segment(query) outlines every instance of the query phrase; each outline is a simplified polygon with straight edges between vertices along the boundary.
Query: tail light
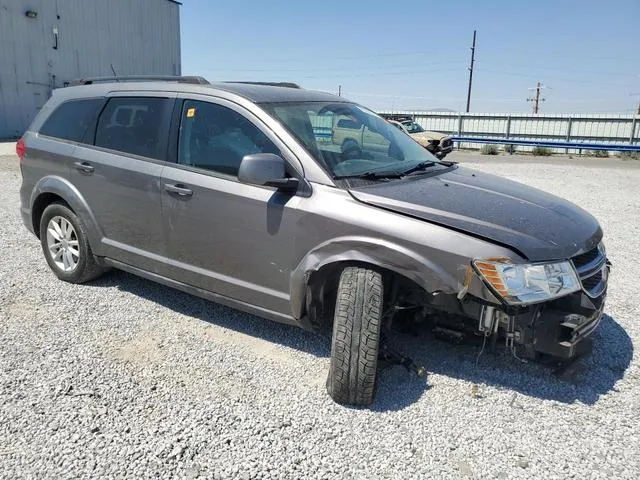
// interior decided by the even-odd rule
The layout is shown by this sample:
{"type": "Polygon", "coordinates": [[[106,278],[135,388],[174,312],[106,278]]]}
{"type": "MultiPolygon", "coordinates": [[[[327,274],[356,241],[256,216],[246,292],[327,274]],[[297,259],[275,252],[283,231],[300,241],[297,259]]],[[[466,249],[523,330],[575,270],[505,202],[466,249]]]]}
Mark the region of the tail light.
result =
{"type": "Polygon", "coordinates": [[[16,153],[22,163],[22,161],[26,152],[26,148],[24,140],[21,138],[17,141],[16,146],[16,153]]]}

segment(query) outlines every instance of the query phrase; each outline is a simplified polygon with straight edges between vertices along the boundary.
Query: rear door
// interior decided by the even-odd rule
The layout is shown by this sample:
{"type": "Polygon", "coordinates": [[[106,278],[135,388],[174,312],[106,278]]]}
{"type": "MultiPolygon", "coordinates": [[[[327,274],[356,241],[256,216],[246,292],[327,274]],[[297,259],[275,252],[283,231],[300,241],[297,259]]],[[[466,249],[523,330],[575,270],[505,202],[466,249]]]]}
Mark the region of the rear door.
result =
{"type": "Polygon", "coordinates": [[[162,273],[162,256],[164,252],[164,243],[161,219],[160,174],[166,159],[169,128],[172,110],[175,103],[175,93],[119,92],[109,97],[105,106],[90,131],[91,138],[85,141],[91,145],[79,145],[75,153],[75,161],[71,168],[74,183],[87,202],[99,227],[101,240],[99,245],[92,245],[96,254],[109,257],[134,266],[157,273],[162,273]]]}

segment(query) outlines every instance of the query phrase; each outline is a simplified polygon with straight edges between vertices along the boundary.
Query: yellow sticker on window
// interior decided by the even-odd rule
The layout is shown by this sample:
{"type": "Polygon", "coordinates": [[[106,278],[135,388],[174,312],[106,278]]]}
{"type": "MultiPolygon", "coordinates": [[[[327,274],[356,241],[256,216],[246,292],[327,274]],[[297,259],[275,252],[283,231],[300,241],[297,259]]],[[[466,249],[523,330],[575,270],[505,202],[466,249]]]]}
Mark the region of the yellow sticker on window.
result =
{"type": "Polygon", "coordinates": [[[196,109],[194,108],[189,108],[187,111],[187,118],[190,118],[195,116],[195,113],[196,109]]]}

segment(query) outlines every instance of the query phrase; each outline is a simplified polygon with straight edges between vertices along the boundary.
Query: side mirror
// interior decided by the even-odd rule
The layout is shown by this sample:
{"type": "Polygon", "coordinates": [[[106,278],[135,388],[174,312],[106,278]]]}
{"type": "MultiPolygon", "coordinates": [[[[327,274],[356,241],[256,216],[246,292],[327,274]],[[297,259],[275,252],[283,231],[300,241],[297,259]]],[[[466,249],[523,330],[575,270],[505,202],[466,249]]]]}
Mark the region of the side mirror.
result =
{"type": "Polygon", "coordinates": [[[283,158],[277,155],[269,153],[258,153],[244,156],[240,164],[238,174],[238,178],[241,182],[254,185],[276,187],[282,190],[297,190],[299,183],[298,179],[294,178],[286,177],[285,166],[285,162],[283,158]]]}

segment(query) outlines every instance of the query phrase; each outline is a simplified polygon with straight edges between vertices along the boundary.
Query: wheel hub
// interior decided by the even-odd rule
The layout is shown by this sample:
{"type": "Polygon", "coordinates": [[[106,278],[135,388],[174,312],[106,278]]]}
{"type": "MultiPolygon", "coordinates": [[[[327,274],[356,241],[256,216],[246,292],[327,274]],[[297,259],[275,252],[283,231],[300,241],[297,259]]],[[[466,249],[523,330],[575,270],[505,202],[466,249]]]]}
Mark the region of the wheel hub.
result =
{"type": "Polygon", "coordinates": [[[53,263],[61,271],[69,273],[74,271],[77,267],[80,260],[80,254],[78,237],[75,229],[69,220],[61,216],[54,216],[48,223],[46,231],[46,240],[48,252],[53,263]]]}

